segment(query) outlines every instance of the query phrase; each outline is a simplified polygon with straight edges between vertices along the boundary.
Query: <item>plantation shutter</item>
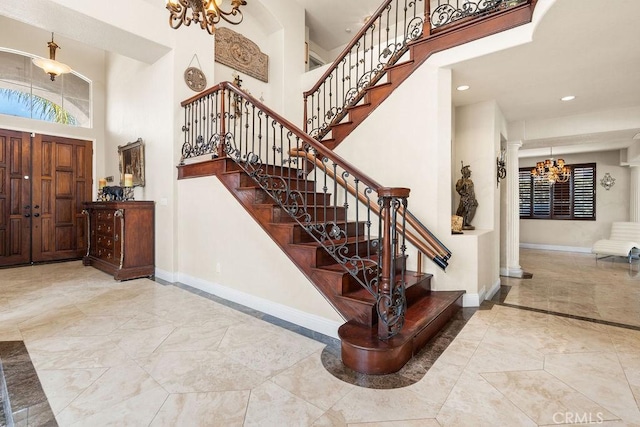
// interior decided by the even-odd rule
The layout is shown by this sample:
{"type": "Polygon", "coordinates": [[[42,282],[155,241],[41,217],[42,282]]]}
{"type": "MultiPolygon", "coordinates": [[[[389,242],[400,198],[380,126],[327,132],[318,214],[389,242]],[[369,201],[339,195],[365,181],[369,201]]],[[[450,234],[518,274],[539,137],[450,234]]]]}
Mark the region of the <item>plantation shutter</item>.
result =
{"type": "Polygon", "coordinates": [[[560,183],[556,182],[551,188],[553,192],[553,203],[552,217],[555,219],[567,219],[571,218],[571,183],[569,179],[567,182],[560,183]]]}
{"type": "Polygon", "coordinates": [[[519,184],[520,218],[567,220],[595,220],[595,195],[596,163],[571,165],[571,178],[566,182],[552,184],[544,179],[532,177],[530,173],[531,168],[523,168],[519,170],[519,184]]]}
{"type": "Polygon", "coordinates": [[[574,188],[574,201],[573,216],[577,219],[595,219],[595,180],[596,174],[595,165],[577,165],[572,168],[574,188]]]}
{"type": "Polygon", "coordinates": [[[520,217],[530,217],[531,215],[532,203],[531,186],[531,182],[530,169],[520,170],[519,172],[519,183],[520,217]]]}
{"type": "Polygon", "coordinates": [[[550,189],[551,185],[549,181],[537,178],[532,178],[533,184],[533,210],[532,217],[549,218],[551,214],[551,193],[550,189]]]}

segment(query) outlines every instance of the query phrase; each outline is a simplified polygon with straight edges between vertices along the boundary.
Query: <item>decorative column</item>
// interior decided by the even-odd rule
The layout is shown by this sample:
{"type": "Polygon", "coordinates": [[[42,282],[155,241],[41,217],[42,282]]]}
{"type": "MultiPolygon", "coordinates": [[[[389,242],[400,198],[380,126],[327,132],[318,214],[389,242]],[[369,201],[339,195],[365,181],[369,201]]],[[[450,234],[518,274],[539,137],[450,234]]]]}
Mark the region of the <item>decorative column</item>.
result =
{"type": "Polygon", "coordinates": [[[629,222],[640,222],[640,166],[630,166],[630,207],[629,222]]]}
{"type": "Polygon", "coordinates": [[[519,263],[519,248],[520,238],[519,227],[520,223],[519,206],[519,161],[518,154],[519,150],[522,145],[522,141],[509,141],[507,144],[506,165],[507,171],[507,177],[506,182],[507,186],[506,195],[507,200],[506,213],[506,270],[501,272],[504,276],[515,277],[523,277],[523,271],[519,263]]]}

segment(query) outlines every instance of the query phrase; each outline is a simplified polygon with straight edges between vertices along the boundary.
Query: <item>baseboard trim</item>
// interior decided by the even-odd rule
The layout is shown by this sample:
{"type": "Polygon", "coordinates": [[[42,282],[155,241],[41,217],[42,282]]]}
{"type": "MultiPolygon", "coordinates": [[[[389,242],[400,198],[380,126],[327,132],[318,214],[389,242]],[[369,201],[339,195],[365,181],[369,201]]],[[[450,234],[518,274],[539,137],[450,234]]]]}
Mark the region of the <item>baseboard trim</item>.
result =
{"type": "Polygon", "coordinates": [[[551,245],[528,243],[520,243],[520,248],[531,249],[547,250],[556,251],[570,252],[581,253],[591,253],[591,247],[579,247],[567,246],[551,245]]]}
{"type": "Polygon", "coordinates": [[[178,282],[230,301],[237,303],[314,331],[334,338],[338,338],[338,329],[343,323],[334,321],[287,306],[252,295],[218,284],[184,274],[178,272],[177,276],[178,282]]]}
{"type": "Polygon", "coordinates": [[[176,281],[175,278],[175,274],[158,268],[156,266],[155,271],[155,276],[160,279],[168,282],[173,283],[176,281]]]}
{"type": "Polygon", "coordinates": [[[492,299],[499,290],[501,285],[501,282],[499,278],[498,279],[491,288],[487,294],[485,299],[492,299]]]}
{"type": "Polygon", "coordinates": [[[480,294],[473,294],[465,293],[463,296],[463,307],[479,307],[480,305],[481,300],[480,298],[480,294]]]}

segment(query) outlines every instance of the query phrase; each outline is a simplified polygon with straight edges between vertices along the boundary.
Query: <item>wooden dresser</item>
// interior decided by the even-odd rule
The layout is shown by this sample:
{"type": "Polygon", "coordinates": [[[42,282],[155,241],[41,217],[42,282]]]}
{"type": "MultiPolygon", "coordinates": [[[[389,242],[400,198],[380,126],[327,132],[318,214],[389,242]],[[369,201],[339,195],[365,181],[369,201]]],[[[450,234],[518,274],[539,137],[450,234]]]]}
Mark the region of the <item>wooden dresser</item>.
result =
{"type": "Polygon", "coordinates": [[[113,202],[88,202],[83,205],[84,211],[88,216],[88,235],[89,245],[87,253],[83,260],[83,264],[92,266],[113,275],[115,280],[124,280],[142,277],[153,277],[155,270],[155,255],[154,222],[155,214],[154,201],[115,201],[113,202]]]}

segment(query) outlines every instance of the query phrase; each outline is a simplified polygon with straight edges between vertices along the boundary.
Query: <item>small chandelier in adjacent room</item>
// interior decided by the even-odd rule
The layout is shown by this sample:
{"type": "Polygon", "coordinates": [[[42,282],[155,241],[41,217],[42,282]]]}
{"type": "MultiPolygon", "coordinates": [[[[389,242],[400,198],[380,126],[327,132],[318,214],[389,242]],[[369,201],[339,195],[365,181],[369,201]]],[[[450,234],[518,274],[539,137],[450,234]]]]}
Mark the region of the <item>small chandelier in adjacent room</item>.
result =
{"type": "Polygon", "coordinates": [[[551,149],[551,156],[543,162],[537,162],[536,167],[531,170],[531,175],[538,180],[546,180],[553,184],[557,182],[562,183],[566,182],[570,179],[571,173],[570,167],[565,165],[564,159],[553,159],[552,152],[552,147],[551,149]]]}
{"type": "Polygon", "coordinates": [[[41,58],[33,58],[32,60],[33,64],[42,69],[50,75],[51,81],[55,81],[55,77],[61,74],[67,73],[71,72],[71,68],[65,64],[59,62],[55,60],[56,50],[60,47],[54,42],[53,33],[52,34],[52,40],[48,42],[49,52],[49,59],[41,58]]]}
{"type": "Polygon", "coordinates": [[[220,8],[224,0],[166,0],[166,7],[170,12],[169,23],[172,28],[177,29],[182,25],[189,26],[192,22],[199,23],[201,28],[207,30],[209,34],[215,34],[215,25],[223,20],[233,25],[238,25],[243,21],[243,15],[239,7],[247,4],[246,0],[231,0],[231,11],[225,11],[220,8]],[[191,13],[188,12],[190,8],[191,13]]]}

